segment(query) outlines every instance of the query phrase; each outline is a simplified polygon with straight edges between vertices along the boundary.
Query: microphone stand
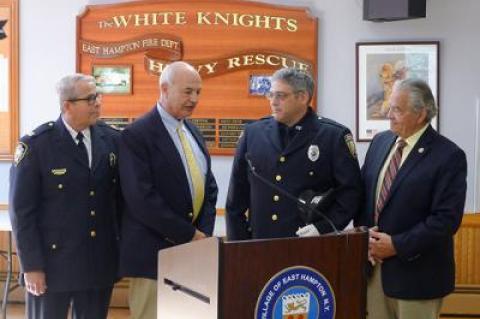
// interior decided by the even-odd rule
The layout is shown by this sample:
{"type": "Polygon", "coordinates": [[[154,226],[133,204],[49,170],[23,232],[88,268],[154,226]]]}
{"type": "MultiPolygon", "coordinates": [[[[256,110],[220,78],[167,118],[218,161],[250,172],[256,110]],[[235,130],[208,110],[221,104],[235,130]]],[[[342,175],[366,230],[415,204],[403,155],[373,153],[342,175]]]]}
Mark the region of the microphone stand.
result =
{"type": "Polygon", "coordinates": [[[266,185],[280,193],[296,203],[298,203],[311,212],[315,213],[326,221],[333,230],[336,235],[339,235],[340,233],[336,227],[330,219],[326,215],[319,211],[315,208],[308,205],[305,201],[294,196],[287,191],[280,187],[272,183],[262,176],[256,172],[255,168],[252,163],[249,157],[248,153],[246,153],[245,158],[248,164],[250,170],[254,176],[266,185]]]}

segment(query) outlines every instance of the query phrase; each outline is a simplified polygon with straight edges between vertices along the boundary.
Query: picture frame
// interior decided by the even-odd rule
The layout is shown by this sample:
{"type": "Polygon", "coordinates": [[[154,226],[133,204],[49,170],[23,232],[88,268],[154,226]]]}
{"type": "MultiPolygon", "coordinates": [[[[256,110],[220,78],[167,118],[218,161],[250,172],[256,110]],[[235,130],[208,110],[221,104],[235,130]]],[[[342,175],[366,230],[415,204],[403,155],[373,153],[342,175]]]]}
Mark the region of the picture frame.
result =
{"type": "MultiPolygon", "coordinates": [[[[411,77],[423,79],[430,86],[436,102],[439,106],[439,41],[422,42],[415,41],[411,42],[356,42],[356,140],[360,142],[367,142],[372,140],[375,134],[390,128],[389,121],[387,117],[389,106],[388,102],[395,81],[411,77]]],[[[434,129],[439,130],[439,120],[438,115],[430,121],[434,129]]]]}
{"type": "Polygon", "coordinates": [[[92,75],[95,79],[97,89],[97,93],[108,95],[128,95],[132,94],[132,65],[92,65],[92,75]]]}
{"type": "Polygon", "coordinates": [[[11,161],[17,159],[20,153],[20,148],[15,146],[18,146],[19,132],[19,33],[19,7],[18,0],[0,0],[0,161],[11,161]]]}
{"type": "Polygon", "coordinates": [[[254,96],[265,97],[268,92],[270,92],[271,84],[271,75],[261,74],[250,74],[248,84],[248,91],[249,95],[254,96]]]}

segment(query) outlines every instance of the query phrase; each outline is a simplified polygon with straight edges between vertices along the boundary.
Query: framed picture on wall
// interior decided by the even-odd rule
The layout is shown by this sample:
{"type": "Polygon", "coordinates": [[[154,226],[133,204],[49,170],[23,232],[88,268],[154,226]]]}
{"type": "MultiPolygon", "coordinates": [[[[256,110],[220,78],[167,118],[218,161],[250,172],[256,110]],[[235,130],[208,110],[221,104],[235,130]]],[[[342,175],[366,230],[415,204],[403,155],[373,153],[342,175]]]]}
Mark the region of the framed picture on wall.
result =
{"type": "Polygon", "coordinates": [[[18,46],[19,40],[19,25],[18,0],[0,0],[0,161],[10,161],[18,156],[20,149],[16,146],[18,142],[19,129],[18,125],[19,115],[19,52],[18,46]]]}
{"type": "Polygon", "coordinates": [[[249,78],[249,94],[255,96],[264,96],[270,91],[271,85],[271,77],[270,75],[266,75],[252,74],[249,78]]]}
{"type": "Polygon", "coordinates": [[[132,94],[132,65],[92,65],[92,74],[95,79],[97,90],[98,93],[105,94],[132,94]]]}
{"type": "MultiPolygon", "coordinates": [[[[428,82],[438,106],[439,86],[439,42],[368,42],[356,44],[356,97],[357,141],[370,141],[376,133],[389,129],[390,127],[387,115],[389,108],[389,100],[395,81],[411,78],[418,78],[428,82]]],[[[438,114],[431,122],[433,127],[438,130],[438,114]]]]}

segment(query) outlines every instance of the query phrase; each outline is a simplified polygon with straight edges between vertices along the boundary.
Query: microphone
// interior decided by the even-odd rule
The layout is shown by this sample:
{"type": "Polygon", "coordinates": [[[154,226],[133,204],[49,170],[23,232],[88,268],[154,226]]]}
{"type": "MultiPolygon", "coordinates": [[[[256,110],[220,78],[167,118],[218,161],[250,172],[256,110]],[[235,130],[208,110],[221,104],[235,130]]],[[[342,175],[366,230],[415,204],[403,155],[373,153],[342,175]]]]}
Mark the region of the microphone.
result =
{"type": "Polygon", "coordinates": [[[266,185],[271,188],[293,201],[296,202],[301,212],[300,216],[305,224],[310,224],[315,221],[315,217],[324,219],[330,226],[333,230],[335,234],[341,234],[331,220],[323,213],[318,209],[325,209],[333,200],[333,195],[334,190],[330,189],[325,193],[319,196],[315,196],[315,193],[311,190],[303,191],[299,198],[295,197],[287,191],[277,185],[274,184],[256,172],[255,166],[252,164],[249,153],[245,153],[245,159],[247,162],[250,170],[255,177],[266,185]]]}
{"type": "Polygon", "coordinates": [[[299,196],[299,201],[304,205],[297,205],[301,213],[302,217],[307,223],[311,223],[319,219],[320,215],[317,215],[317,212],[322,212],[326,209],[333,203],[334,197],[334,190],[335,189],[331,188],[324,193],[319,194],[310,189],[302,192],[299,196]]]}

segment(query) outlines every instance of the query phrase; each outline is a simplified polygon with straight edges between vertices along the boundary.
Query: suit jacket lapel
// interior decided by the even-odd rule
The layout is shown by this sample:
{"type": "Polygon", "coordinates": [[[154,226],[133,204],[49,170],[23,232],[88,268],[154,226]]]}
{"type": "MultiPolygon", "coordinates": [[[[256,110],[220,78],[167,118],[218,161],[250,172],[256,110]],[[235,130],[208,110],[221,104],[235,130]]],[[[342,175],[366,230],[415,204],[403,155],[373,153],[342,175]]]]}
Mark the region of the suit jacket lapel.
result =
{"type": "Polygon", "coordinates": [[[158,150],[161,152],[171,167],[171,171],[176,173],[174,175],[178,181],[179,185],[183,185],[183,190],[185,198],[190,201],[192,200],[188,183],[188,179],[182,161],[181,157],[164,124],[156,107],[155,106],[148,116],[150,124],[150,129],[158,150]]]}
{"type": "Polygon", "coordinates": [[[281,152],[282,150],[282,143],[281,143],[279,130],[278,123],[275,119],[271,118],[268,123],[266,129],[266,135],[274,147],[277,151],[277,152],[281,152]]]}
{"type": "Polygon", "coordinates": [[[106,154],[108,151],[108,149],[104,139],[105,137],[102,131],[96,126],[92,126],[90,127],[92,146],[92,173],[97,169],[100,162],[102,158],[107,159],[106,154]]]}
{"type": "Polygon", "coordinates": [[[431,126],[429,126],[409,154],[407,158],[403,164],[400,168],[392,184],[387,201],[391,197],[402,182],[419,162],[421,161],[430,150],[430,146],[434,139],[437,133],[433,129],[431,126]]]}
{"type": "Polygon", "coordinates": [[[59,117],[56,122],[54,127],[56,135],[57,144],[63,151],[62,153],[70,157],[75,161],[85,168],[89,169],[88,165],[84,161],[82,158],[82,154],[79,151],[77,145],[70,134],[65,126],[61,117],[59,117]]]}
{"type": "Polygon", "coordinates": [[[313,129],[315,125],[314,121],[317,121],[318,118],[316,114],[312,113],[307,115],[307,117],[303,123],[300,127],[299,132],[295,134],[295,137],[290,142],[285,149],[283,153],[284,155],[288,155],[288,154],[293,152],[302,147],[307,143],[310,143],[314,137],[316,133],[313,129]]]}

